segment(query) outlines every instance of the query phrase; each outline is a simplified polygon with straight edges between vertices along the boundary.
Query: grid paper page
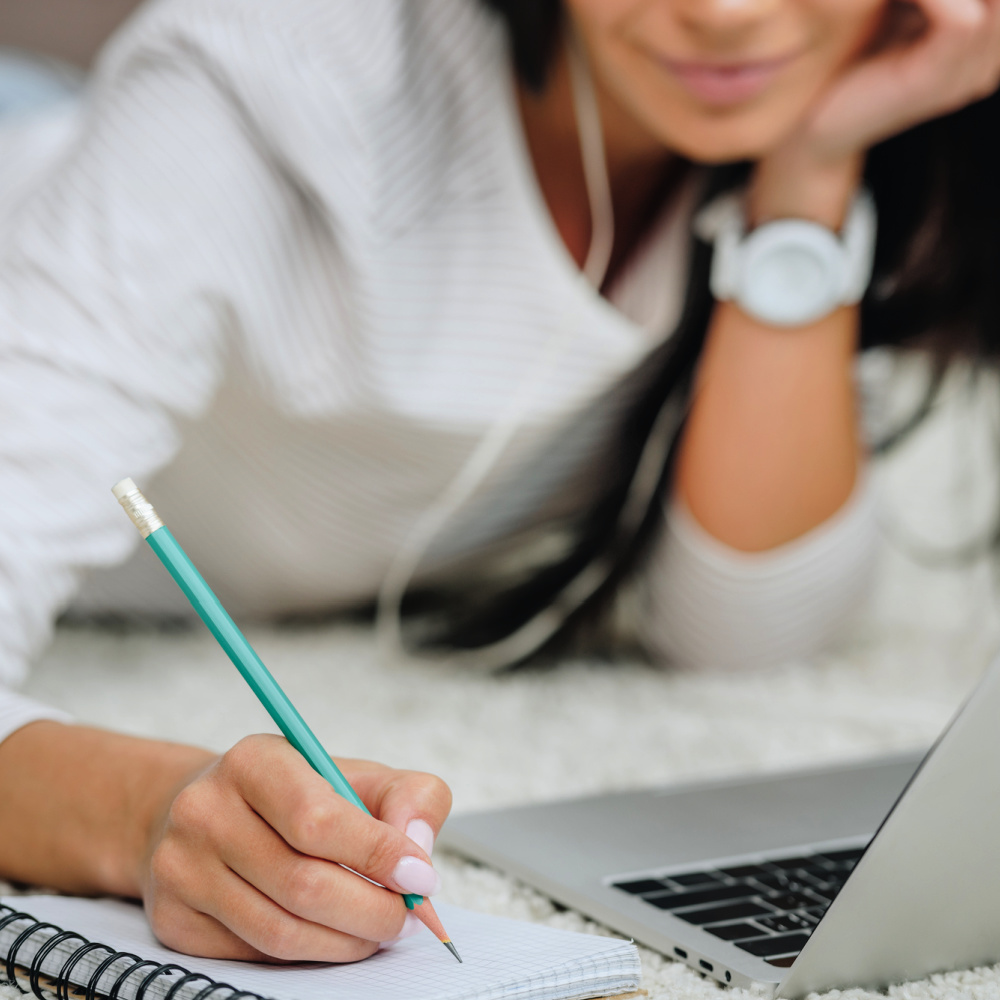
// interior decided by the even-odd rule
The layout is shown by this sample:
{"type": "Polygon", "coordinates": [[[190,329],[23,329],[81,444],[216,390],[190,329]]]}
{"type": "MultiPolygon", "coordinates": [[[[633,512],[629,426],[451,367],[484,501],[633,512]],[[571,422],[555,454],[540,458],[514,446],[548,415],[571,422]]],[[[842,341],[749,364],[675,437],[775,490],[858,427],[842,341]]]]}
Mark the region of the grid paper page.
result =
{"type": "MultiPolygon", "coordinates": [[[[637,989],[640,977],[639,955],[633,944],[615,939],[581,934],[472,912],[444,904],[434,905],[463,957],[460,965],[429,932],[420,933],[359,963],[344,965],[316,965],[276,966],[188,957],[165,948],[154,939],[140,907],[123,901],[35,895],[4,898],[2,902],[39,919],[149,960],[173,962],[218,981],[281,1000],[483,1000],[553,1000],[612,995],[637,989]]],[[[72,977],[86,980],[108,954],[98,951],[85,957],[72,977]]],[[[68,941],[50,955],[44,966],[56,972],[80,942],[68,941]]],[[[44,942],[47,934],[40,932],[18,953],[18,964],[27,964],[44,942]]],[[[129,963],[125,961],[107,970],[98,986],[107,991],[129,963]]],[[[158,979],[145,995],[162,997],[179,977],[158,979]]],[[[4,951],[26,922],[0,931],[0,951],[4,951]]],[[[193,996],[207,985],[203,979],[178,992],[177,997],[193,996]]],[[[123,998],[133,995],[142,972],[120,992],[123,998]]],[[[213,995],[224,1000],[224,992],[213,995]]]]}

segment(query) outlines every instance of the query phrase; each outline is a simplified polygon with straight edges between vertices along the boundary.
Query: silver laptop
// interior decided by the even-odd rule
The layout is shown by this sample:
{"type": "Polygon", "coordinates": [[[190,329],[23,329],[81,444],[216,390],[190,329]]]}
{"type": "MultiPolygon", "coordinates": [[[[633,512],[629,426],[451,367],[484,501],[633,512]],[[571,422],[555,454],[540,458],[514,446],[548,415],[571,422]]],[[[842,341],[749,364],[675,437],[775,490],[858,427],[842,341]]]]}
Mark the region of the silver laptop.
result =
{"type": "Polygon", "coordinates": [[[1000,961],[1000,664],[997,660],[927,756],[888,759],[823,770],[610,795],[451,817],[438,843],[499,868],[565,904],[724,983],[740,986],[759,984],[781,997],[798,998],[809,992],[854,986],[879,987],[945,970],[1000,961]]]}

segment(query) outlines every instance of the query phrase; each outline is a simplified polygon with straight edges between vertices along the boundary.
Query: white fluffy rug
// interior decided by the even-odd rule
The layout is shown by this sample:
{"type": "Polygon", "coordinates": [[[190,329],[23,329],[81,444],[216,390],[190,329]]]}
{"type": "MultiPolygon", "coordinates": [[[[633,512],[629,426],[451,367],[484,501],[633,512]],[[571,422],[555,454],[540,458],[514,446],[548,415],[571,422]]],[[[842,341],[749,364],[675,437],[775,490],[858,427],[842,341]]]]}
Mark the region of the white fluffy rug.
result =
{"type": "MultiPolygon", "coordinates": [[[[930,571],[887,544],[881,581],[868,618],[840,648],[808,662],[783,664],[766,673],[721,676],[685,674],[628,663],[568,663],[554,670],[487,678],[435,667],[407,668],[380,665],[368,630],[349,625],[294,630],[250,629],[250,638],[332,752],[434,771],[451,783],[456,811],[749,770],[758,771],[925,746],[936,736],[1000,642],[988,565],[930,571]]],[[[63,629],[30,680],[29,693],[73,710],[81,720],[140,734],[197,742],[222,751],[246,733],[273,727],[217,646],[203,631],[168,635],[63,629]]],[[[950,526],[962,532],[987,509],[970,512],[968,469],[987,467],[976,459],[965,424],[939,420],[880,473],[892,530],[944,538],[950,526]],[[929,466],[921,447],[947,459],[929,466]],[[901,504],[899,496],[923,498],[901,504]]],[[[442,853],[443,898],[464,906],[558,926],[600,931],[575,913],[557,911],[544,897],[494,872],[442,853]]],[[[654,999],[717,995],[718,987],[682,966],[644,949],[644,987],[654,999]]],[[[998,968],[943,976],[893,989],[893,996],[911,998],[1000,997],[998,968]]],[[[982,482],[974,496],[996,497],[982,482]]],[[[0,986],[0,998],[17,996],[0,986]]]]}

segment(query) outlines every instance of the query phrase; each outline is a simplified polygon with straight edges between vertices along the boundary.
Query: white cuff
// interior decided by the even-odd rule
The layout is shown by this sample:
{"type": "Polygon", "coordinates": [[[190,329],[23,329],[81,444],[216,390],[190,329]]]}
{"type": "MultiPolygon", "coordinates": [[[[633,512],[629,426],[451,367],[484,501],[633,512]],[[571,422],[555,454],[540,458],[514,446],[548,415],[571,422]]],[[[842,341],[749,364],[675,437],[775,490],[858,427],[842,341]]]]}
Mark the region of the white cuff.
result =
{"type": "Polygon", "coordinates": [[[5,739],[14,732],[30,722],[46,719],[64,722],[72,722],[73,718],[68,713],[50,707],[7,689],[0,689],[0,741],[5,739]]]}
{"type": "Polygon", "coordinates": [[[674,500],[667,513],[667,524],[640,586],[640,614],[636,626],[639,639],[654,657],[685,665],[731,669],[757,667],[812,653],[830,641],[845,626],[869,592],[879,548],[875,493],[871,477],[862,471],[850,497],[834,515],[802,537],[767,552],[747,553],[730,548],[705,531],[681,502],[674,500]]]}

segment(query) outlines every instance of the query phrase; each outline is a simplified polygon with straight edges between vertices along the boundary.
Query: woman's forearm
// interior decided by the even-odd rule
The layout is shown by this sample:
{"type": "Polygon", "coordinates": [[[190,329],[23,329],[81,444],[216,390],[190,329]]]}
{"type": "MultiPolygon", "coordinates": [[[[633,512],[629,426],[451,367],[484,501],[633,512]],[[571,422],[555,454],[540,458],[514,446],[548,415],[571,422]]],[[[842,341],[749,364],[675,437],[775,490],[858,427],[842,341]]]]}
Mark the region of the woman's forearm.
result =
{"type": "Polygon", "coordinates": [[[372,813],[341,797],[284,738],[269,733],[246,737],[224,754],[41,720],[14,732],[0,747],[0,876],[73,891],[142,897],[152,931],[164,945],[194,955],[237,959],[343,962],[366,957],[404,932],[407,914],[401,894],[431,895],[441,886],[428,852],[449,810],[452,796],[444,783],[431,775],[395,770],[372,762],[338,759],[338,765],[372,813]]]}
{"type": "Polygon", "coordinates": [[[838,510],[853,490],[858,462],[859,446],[852,372],[857,309],[843,308],[806,330],[782,331],[758,324],[729,303],[719,304],[708,338],[678,463],[677,490],[696,521],[716,539],[736,549],[751,552],[774,548],[808,532],[838,510]]]}
{"type": "MultiPolygon", "coordinates": [[[[717,304],[708,332],[678,463],[676,490],[697,522],[716,539],[738,550],[753,552],[775,548],[804,534],[838,511],[854,488],[860,449],[853,374],[858,324],[858,307],[843,307],[807,327],[784,329],[766,326],[727,302],[717,304]]],[[[860,164],[854,161],[811,173],[797,162],[759,167],[750,196],[750,211],[755,222],[786,216],[808,218],[836,229],[841,225],[856,186],[860,164]]]]}
{"type": "Polygon", "coordinates": [[[198,748],[137,738],[91,728],[48,721],[31,722],[0,743],[0,877],[84,893],[109,893],[127,896],[139,896],[139,870],[152,824],[158,821],[163,804],[170,801],[171,792],[216,758],[212,753],[198,748]]]}

